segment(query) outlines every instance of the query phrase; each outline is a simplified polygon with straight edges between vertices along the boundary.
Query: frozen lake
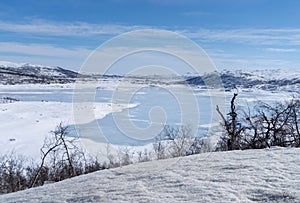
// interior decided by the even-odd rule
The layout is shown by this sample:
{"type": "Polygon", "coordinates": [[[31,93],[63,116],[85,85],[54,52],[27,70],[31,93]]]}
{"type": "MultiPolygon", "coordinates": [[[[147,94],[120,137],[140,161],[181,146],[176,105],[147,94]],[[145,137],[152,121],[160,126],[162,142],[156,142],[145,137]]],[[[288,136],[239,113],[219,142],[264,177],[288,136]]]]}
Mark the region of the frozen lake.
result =
{"type": "MultiPolygon", "coordinates": [[[[113,88],[102,88],[92,89],[86,88],[79,90],[82,94],[95,94],[93,102],[98,103],[108,103],[119,104],[130,103],[135,105],[135,107],[112,113],[109,113],[102,117],[86,123],[69,125],[72,133],[76,133],[75,126],[80,132],[80,136],[97,142],[107,142],[118,145],[143,145],[153,141],[153,138],[158,134],[151,134],[150,127],[160,129],[166,124],[171,125],[177,125],[184,124],[189,125],[192,123],[183,123],[182,118],[185,111],[192,112],[194,111],[199,113],[191,115],[191,119],[199,121],[197,128],[198,129],[197,136],[206,136],[210,125],[214,126],[218,126],[218,119],[212,117],[212,114],[215,110],[215,105],[211,100],[220,100],[222,103],[222,92],[216,90],[214,95],[209,94],[207,90],[199,88],[192,88],[192,95],[196,100],[198,110],[193,105],[188,99],[184,99],[184,103],[177,98],[187,98],[191,92],[179,91],[176,96],[169,87],[153,86],[155,85],[143,86],[135,85],[136,92],[132,91],[131,87],[125,87],[121,90],[113,88]],[[126,100],[122,95],[130,95],[130,101],[126,100]],[[142,132],[138,135],[130,137],[137,132],[142,132]],[[122,126],[123,123],[128,123],[128,119],[130,123],[122,126]],[[183,105],[186,107],[183,112],[183,105]]],[[[72,104],[73,100],[73,88],[60,85],[55,86],[43,87],[33,85],[32,87],[20,86],[13,86],[13,88],[2,88],[0,92],[0,97],[11,97],[20,100],[25,106],[27,102],[48,102],[54,105],[61,103],[72,104]]],[[[287,93],[273,93],[261,90],[245,91],[240,90],[237,102],[241,105],[252,105],[254,101],[260,100],[265,101],[276,101],[280,99],[287,99],[290,95],[287,93]]],[[[226,102],[228,104],[233,93],[225,92],[226,102]]],[[[63,117],[61,117],[61,122],[66,122],[63,117]]],[[[103,111],[100,109],[95,109],[95,111],[103,111]]],[[[61,115],[57,115],[58,120],[61,115]]],[[[69,111],[73,111],[70,107],[69,111]]]]}
{"type": "MultiPolygon", "coordinates": [[[[178,95],[175,95],[167,89],[157,86],[151,86],[147,87],[143,87],[133,94],[130,89],[124,91],[120,94],[132,94],[130,101],[131,104],[136,104],[136,107],[125,110],[121,112],[110,113],[103,118],[98,120],[98,125],[93,125],[93,122],[76,126],[85,132],[80,136],[99,142],[105,142],[105,140],[112,144],[121,145],[143,145],[153,141],[153,138],[157,135],[151,129],[162,129],[164,125],[176,125],[180,126],[183,121],[184,113],[182,104],[178,99],[178,95]],[[100,127],[103,136],[95,136],[95,132],[100,127]],[[142,134],[133,136],[138,130],[142,134]],[[123,122],[128,122],[128,125],[122,125],[123,122]]],[[[197,92],[194,91],[198,109],[186,109],[187,112],[195,111],[199,112],[197,119],[192,117],[196,115],[191,115],[191,119],[199,120],[201,122],[197,122],[199,130],[199,135],[203,136],[207,130],[207,125],[211,123],[211,114],[212,110],[211,99],[209,95],[206,95],[205,89],[197,92]],[[195,94],[199,92],[199,96],[195,94]]],[[[119,94],[111,90],[97,90],[96,101],[113,101],[113,103],[126,103],[124,97],[120,96],[116,98],[112,98],[113,94],[119,94]]],[[[189,104],[190,101],[185,100],[185,107],[192,108],[195,106],[189,104]]],[[[179,92],[179,97],[186,97],[187,92],[179,92]]],[[[193,123],[186,122],[185,125],[192,125],[193,123]]]]}

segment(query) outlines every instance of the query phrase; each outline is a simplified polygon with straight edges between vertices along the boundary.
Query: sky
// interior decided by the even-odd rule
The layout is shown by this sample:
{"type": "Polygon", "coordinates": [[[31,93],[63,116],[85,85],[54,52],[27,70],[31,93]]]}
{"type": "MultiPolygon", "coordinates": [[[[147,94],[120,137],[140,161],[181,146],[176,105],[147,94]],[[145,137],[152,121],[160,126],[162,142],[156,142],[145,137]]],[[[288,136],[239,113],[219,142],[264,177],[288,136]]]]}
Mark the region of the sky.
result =
{"type": "Polygon", "coordinates": [[[50,0],[39,1],[33,0],[1,0],[0,5],[0,61],[6,61],[59,66],[69,69],[78,70],[92,51],[108,40],[123,33],[143,29],[159,29],[177,32],[189,38],[199,45],[211,58],[218,69],[291,69],[298,70],[300,65],[300,11],[300,1],[296,0],[163,0],[104,0],[100,1],[94,0],[50,0]]]}

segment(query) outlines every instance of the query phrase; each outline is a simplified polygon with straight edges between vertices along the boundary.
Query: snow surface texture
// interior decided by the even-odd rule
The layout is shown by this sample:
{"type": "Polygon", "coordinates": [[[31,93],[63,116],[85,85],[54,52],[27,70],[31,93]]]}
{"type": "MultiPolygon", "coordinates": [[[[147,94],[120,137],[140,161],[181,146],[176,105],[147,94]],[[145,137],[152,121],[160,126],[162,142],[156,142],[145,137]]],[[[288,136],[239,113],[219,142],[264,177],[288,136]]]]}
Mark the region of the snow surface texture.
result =
{"type": "MultiPolygon", "coordinates": [[[[44,138],[52,132],[58,124],[63,121],[63,124],[73,124],[74,122],[72,115],[72,104],[55,102],[17,102],[15,103],[1,104],[0,109],[0,122],[2,123],[0,127],[1,132],[0,147],[1,149],[0,154],[8,154],[12,151],[18,154],[22,154],[35,159],[39,159],[40,148],[43,144],[44,138]]],[[[95,109],[101,109],[94,112],[98,112],[97,118],[101,118],[112,111],[108,103],[98,103],[95,109]]]]}
{"type": "Polygon", "coordinates": [[[273,148],[269,149],[207,153],[180,158],[141,163],[113,169],[100,171],[90,174],[77,177],[60,182],[36,188],[0,196],[0,202],[112,202],[205,202],[299,202],[300,198],[300,174],[299,170],[300,156],[299,157],[300,149],[292,148],[273,148]]]}

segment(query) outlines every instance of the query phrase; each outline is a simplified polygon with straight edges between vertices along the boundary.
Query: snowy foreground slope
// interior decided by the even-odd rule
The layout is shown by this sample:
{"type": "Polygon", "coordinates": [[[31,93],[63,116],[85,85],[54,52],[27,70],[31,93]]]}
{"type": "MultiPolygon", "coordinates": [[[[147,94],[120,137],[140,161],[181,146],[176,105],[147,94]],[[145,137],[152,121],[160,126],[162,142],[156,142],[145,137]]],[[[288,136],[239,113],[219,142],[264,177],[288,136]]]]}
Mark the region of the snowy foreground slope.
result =
{"type": "Polygon", "coordinates": [[[240,151],[210,153],[191,156],[178,159],[170,159],[136,164],[110,170],[105,170],[37,188],[1,196],[0,197],[0,202],[300,202],[300,149],[282,148],[271,148],[273,149],[240,151]]]}

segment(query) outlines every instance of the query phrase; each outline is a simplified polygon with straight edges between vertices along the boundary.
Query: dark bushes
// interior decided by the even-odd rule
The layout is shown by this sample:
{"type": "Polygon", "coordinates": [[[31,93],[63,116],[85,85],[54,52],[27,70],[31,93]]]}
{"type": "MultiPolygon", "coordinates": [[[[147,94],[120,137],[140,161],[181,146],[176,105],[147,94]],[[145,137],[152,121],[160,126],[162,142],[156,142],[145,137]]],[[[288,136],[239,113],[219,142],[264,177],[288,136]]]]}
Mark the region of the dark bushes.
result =
{"type": "Polygon", "coordinates": [[[300,115],[300,100],[294,98],[292,100],[284,102],[277,102],[272,105],[261,102],[256,103],[255,107],[237,111],[235,107],[235,102],[237,95],[235,93],[231,101],[231,108],[229,113],[225,116],[217,109],[222,119],[222,125],[224,129],[224,132],[217,146],[217,150],[226,150],[249,149],[259,149],[273,146],[288,147],[300,147],[300,133],[299,129],[300,115]]]}

